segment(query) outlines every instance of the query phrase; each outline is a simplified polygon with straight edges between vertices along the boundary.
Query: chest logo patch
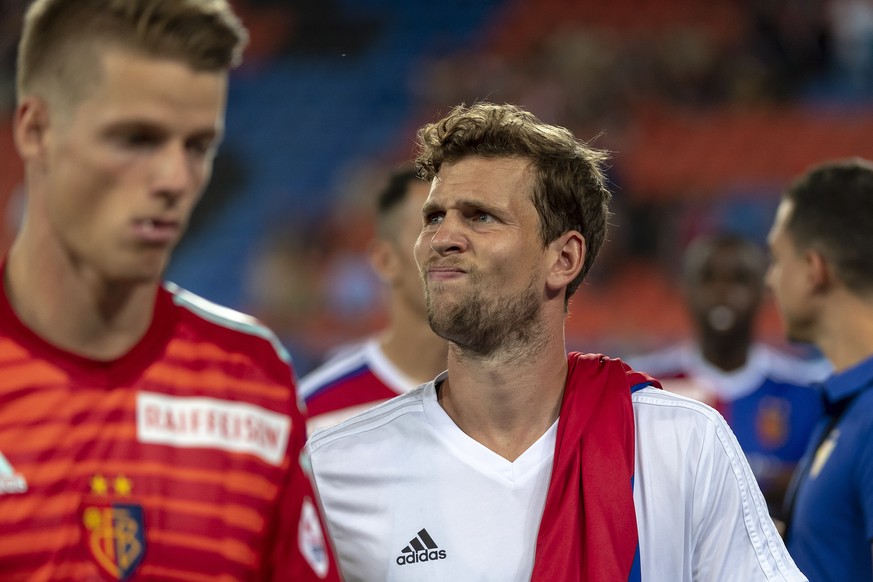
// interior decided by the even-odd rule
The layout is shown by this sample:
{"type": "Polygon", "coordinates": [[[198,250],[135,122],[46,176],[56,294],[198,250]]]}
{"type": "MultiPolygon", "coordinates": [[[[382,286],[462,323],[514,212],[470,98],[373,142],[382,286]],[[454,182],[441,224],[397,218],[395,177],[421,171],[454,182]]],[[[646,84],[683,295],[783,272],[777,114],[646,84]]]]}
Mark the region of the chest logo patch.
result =
{"type": "Polygon", "coordinates": [[[810,477],[815,478],[818,476],[834,449],[835,449],[840,432],[835,429],[828,436],[817,449],[810,470],[810,477]]]}
{"type": "Polygon", "coordinates": [[[144,511],[141,505],[123,500],[116,500],[112,494],[122,497],[130,494],[132,486],[130,481],[123,477],[108,479],[98,475],[91,479],[91,495],[87,496],[82,508],[83,543],[87,553],[110,579],[125,580],[131,578],[142,562],[146,548],[146,539],[144,511]]]}
{"type": "Polygon", "coordinates": [[[786,399],[772,397],[765,397],[760,402],[756,416],[756,430],[758,438],[766,449],[773,450],[783,446],[789,438],[790,428],[791,405],[786,399]]]}
{"type": "Polygon", "coordinates": [[[396,563],[400,566],[444,559],[446,558],[446,551],[439,548],[426,529],[421,529],[415,537],[410,540],[409,544],[402,549],[400,554],[396,559],[396,563]]]}

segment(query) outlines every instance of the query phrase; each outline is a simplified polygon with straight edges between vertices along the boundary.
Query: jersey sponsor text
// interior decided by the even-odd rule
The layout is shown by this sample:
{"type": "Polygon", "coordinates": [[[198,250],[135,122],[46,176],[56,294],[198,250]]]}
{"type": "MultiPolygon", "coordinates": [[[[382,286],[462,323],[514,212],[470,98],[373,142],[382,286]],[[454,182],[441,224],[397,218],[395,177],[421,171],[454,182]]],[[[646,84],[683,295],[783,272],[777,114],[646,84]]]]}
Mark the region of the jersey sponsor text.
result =
{"type": "Polygon", "coordinates": [[[141,391],[137,397],[137,437],[140,442],[183,447],[205,447],[253,454],[274,465],[280,465],[286,450],[291,423],[288,417],[251,404],[225,401],[204,397],[177,397],[141,391]]]}

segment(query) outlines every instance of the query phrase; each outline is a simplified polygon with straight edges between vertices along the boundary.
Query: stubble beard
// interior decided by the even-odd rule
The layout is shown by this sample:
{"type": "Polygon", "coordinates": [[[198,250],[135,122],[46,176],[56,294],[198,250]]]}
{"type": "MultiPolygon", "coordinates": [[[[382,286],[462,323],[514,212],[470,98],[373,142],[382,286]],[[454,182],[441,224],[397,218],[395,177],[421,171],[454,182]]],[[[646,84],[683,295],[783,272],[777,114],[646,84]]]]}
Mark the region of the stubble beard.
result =
{"type": "MultiPolygon", "coordinates": [[[[501,296],[496,299],[489,299],[482,296],[481,292],[466,293],[446,309],[437,309],[431,288],[426,283],[425,292],[428,322],[435,333],[460,348],[461,353],[479,358],[492,356],[500,352],[513,353],[527,357],[539,351],[539,347],[543,345],[545,332],[542,320],[542,309],[533,279],[522,293],[512,296],[501,296]]],[[[475,273],[470,273],[470,283],[475,286],[478,278],[475,273]]]]}

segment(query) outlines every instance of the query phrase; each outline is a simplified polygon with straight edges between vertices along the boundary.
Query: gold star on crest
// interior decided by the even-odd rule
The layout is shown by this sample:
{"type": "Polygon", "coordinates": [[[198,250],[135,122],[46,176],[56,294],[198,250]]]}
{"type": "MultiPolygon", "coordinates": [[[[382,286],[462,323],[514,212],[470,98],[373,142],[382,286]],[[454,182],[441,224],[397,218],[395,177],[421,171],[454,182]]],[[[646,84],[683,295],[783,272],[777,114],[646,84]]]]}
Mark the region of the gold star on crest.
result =
{"type": "Polygon", "coordinates": [[[105,495],[108,491],[108,484],[105,478],[101,475],[96,475],[91,478],[90,484],[92,493],[99,495],[105,495]]]}
{"type": "Polygon", "coordinates": [[[122,496],[129,495],[132,489],[132,482],[124,476],[118,476],[114,481],[114,487],[115,493],[122,496]]]}

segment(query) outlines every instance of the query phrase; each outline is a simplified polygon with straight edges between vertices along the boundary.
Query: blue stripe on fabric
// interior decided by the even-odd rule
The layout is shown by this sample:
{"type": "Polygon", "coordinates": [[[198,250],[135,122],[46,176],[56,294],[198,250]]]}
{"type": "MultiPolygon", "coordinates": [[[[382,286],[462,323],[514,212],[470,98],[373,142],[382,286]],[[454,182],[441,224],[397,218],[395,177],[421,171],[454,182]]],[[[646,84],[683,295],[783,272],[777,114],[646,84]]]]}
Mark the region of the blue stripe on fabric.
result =
{"type": "Polygon", "coordinates": [[[363,364],[331,380],[305,397],[307,402],[313,398],[330,390],[339,384],[347,380],[361,375],[367,372],[369,368],[367,364],[363,364]]]}
{"type": "Polygon", "coordinates": [[[647,387],[651,386],[651,383],[647,382],[643,382],[635,385],[631,387],[631,393],[634,393],[647,387]]]}
{"type": "MultiPolygon", "coordinates": [[[[634,558],[627,582],[641,582],[641,562],[639,540],[638,538],[635,551],[634,558]]],[[[633,492],[634,484],[634,476],[631,477],[631,487],[633,492]]],[[[645,387],[650,384],[642,384],[641,386],[645,387]]]]}
{"type": "Polygon", "coordinates": [[[628,582],[641,582],[641,563],[639,543],[637,543],[632,566],[628,579],[628,582]]]}

